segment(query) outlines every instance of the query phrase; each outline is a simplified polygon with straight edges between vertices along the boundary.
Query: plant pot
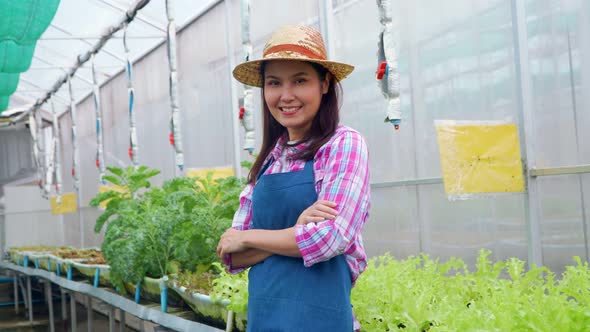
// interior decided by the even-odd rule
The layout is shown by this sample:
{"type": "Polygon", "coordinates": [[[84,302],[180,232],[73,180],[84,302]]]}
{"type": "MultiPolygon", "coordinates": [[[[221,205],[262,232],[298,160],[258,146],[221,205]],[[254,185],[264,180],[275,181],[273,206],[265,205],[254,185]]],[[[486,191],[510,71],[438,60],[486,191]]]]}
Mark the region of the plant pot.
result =
{"type": "Polygon", "coordinates": [[[47,263],[49,252],[24,251],[18,254],[17,259],[20,266],[25,266],[24,263],[27,263],[26,266],[36,268],[42,268],[41,265],[44,260],[46,268],[45,267],[46,271],[48,263],[47,263]]]}
{"type": "MultiPolygon", "coordinates": [[[[161,303],[162,305],[161,296],[161,285],[165,284],[166,278],[159,278],[157,279],[148,277],[144,277],[140,290],[141,298],[154,302],[161,303]]],[[[181,306],[183,301],[181,297],[177,293],[173,292],[168,292],[167,297],[167,304],[171,306],[181,306]]],[[[132,288],[135,289],[135,287],[132,288]]]]}
{"type": "Polygon", "coordinates": [[[20,252],[14,249],[10,249],[8,250],[9,258],[10,262],[11,262],[18,265],[20,252]]]}
{"type": "Polygon", "coordinates": [[[47,255],[48,258],[50,263],[50,267],[49,271],[53,272],[60,276],[66,276],[67,272],[68,262],[65,260],[57,256],[51,254],[47,255]]]}
{"type": "Polygon", "coordinates": [[[47,254],[38,258],[38,268],[41,269],[45,270],[50,271],[49,265],[51,261],[51,260],[48,256],[48,254],[47,254]]]}
{"type": "Polygon", "coordinates": [[[10,261],[15,264],[21,266],[26,266],[24,265],[25,261],[25,257],[27,256],[27,253],[28,252],[15,250],[10,253],[10,261]]]}
{"type": "MultiPolygon", "coordinates": [[[[227,325],[228,312],[227,307],[229,300],[214,301],[210,296],[194,292],[189,292],[185,287],[177,285],[175,281],[169,283],[170,290],[174,293],[178,294],[192,309],[204,323],[221,328],[225,328],[227,325]]],[[[234,314],[233,327],[239,331],[246,331],[246,327],[247,319],[245,314],[234,314]]]]}
{"type": "Polygon", "coordinates": [[[27,254],[29,258],[29,265],[31,265],[36,268],[40,269],[44,269],[47,270],[48,262],[48,252],[30,252],[27,254]],[[41,266],[45,266],[44,268],[41,266]]]}
{"type": "Polygon", "coordinates": [[[114,287],[113,283],[110,280],[110,266],[106,265],[97,265],[85,264],[82,262],[73,261],[72,264],[73,268],[79,272],[80,274],[84,276],[89,280],[96,286],[103,286],[114,287]],[[98,284],[95,283],[97,269],[99,270],[98,275],[98,284]]]}

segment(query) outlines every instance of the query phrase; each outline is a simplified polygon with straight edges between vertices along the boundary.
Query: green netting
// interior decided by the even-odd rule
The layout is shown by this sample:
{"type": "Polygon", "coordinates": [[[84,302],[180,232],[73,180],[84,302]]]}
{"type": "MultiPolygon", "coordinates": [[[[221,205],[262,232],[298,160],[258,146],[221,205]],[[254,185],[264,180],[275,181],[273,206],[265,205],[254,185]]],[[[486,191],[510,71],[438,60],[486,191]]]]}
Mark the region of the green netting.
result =
{"type": "Polygon", "coordinates": [[[30,67],[35,48],[35,43],[28,45],[22,45],[10,40],[0,41],[0,72],[11,73],[18,73],[26,71],[30,67]]]}
{"type": "Polygon", "coordinates": [[[19,77],[18,73],[26,71],[30,67],[35,47],[37,41],[49,25],[55,15],[60,2],[59,0],[0,0],[0,113],[7,108],[8,104],[9,95],[15,92],[18,83],[19,77]]]}
{"type": "Polygon", "coordinates": [[[8,107],[9,97],[7,96],[0,96],[0,114],[8,107]]]}
{"type": "Polygon", "coordinates": [[[59,4],[60,0],[0,0],[0,11],[1,15],[0,26],[0,40],[13,40],[21,44],[30,44],[38,40],[53,19],[59,4]]]}
{"type": "Polygon", "coordinates": [[[18,85],[19,79],[19,74],[17,73],[4,73],[0,72],[0,96],[8,96],[15,92],[16,89],[18,85]]]}

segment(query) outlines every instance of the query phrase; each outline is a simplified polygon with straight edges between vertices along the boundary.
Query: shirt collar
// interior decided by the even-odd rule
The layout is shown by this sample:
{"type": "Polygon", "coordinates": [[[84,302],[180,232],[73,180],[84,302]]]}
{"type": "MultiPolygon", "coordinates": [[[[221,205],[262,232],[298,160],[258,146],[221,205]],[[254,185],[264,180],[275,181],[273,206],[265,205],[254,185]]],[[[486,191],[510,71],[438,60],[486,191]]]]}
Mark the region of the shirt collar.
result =
{"type": "Polygon", "coordinates": [[[289,156],[293,155],[305,149],[309,144],[305,142],[291,146],[287,146],[287,136],[283,134],[277,141],[274,147],[270,152],[270,156],[275,160],[279,159],[284,152],[283,150],[285,150],[286,155],[289,156]]]}

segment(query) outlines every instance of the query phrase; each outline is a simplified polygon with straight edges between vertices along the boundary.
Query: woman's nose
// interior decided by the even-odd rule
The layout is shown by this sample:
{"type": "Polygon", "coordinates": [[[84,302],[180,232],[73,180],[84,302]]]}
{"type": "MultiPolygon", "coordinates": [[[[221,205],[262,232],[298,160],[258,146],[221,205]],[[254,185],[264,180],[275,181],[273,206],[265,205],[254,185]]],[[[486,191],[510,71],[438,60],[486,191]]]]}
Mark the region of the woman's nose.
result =
{"type": "Polygon", "coordinates": [[[281,101],[291,101],[295,98],[292,87],[286,86],[282,89],[280,99],[281,97],[281,101]]]}

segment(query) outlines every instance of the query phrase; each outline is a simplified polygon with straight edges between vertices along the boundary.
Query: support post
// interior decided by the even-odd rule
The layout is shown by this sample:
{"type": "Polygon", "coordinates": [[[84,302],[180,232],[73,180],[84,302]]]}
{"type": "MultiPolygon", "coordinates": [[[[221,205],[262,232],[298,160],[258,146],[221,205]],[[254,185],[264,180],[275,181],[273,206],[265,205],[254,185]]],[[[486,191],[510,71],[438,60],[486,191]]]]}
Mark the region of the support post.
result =
{"type": "Polygon", "coordinates": [[[119,331],[121,332],[125,332],[126,326],[126,315],[124,310],[122,309],[120,309],[120,326],[119,331]]]}
{"type": "Polygon", "coordinates": [[[61,314],[62,324],[65,330],[67,318],[67,295],[63,288],[61,286],[60,288],[61,308],[61,314]]]}
{"type": "Polygon", "coordinates": [[[514,55],[516,78],[519,135],[526,185],[526,192],[524,196],[524,205],[528,244],[528,263],[530,268],[533,263],[540,267],[543,263],[539,214],[538,181],[536,177],[531,176],[531,169],[535,168],[536,164],[534,150],[534,138],[532,108],[532,99],[528,50],[528,42],[525,11],[526,2],[517,0],[511,0],[511,8],[514,45],[514,55]]]}
{"type": "Polygon", "coordinates": [[[15,304],[14,302],[15,310],[15,314],[18,315],[19,313],[19,298],[18,285],[18,281],[19,277],[17,272],[14,272],[13,275],[13,284],[14,292],[15,304]]]}
{"type": "Polygon", "coordinates": [[[91,296],[87,296],[87,331],[89,332],[93,332],[93,324],[94,318],[93,316],[94,312],[92,306],[92,298],[91,296]]]}
{"type": "Polygon", "coordinates": [[[229,310],[227,316],[226,332],[230,332],[233,331],[234,313],[232,310],[229,310]]]}
{"type": "Polygon", "coordinates": [[[49,328],[50,332],[55,332],[54,312],[53,307],[53,303],[51,286],[51,282],[48,280],[43,280],[44,284],[46,299],[48,307],[49,313],[49,328]]]}
{"type": "Polygon", "coordinates": [[[115,307],[111,306],[109,308],[109,332],[115,332],[116,318],[116,316],[115,307]]]}
{"type": "Polygon", "coordinates": [[[77,331],[77,317],[76,306],[75,294],[74,292],[70,292],[70,298],[71,318],[71,330],[72,332],[77,331]]]}
{"type": "Polygon", "coordinates": [[[29,316],[29,321],[32,325],[33,321],[33,306],[32,302],[31,283],[31,277],[29,276],[26,277],[27,287],[28,310],[29,316]]]}

